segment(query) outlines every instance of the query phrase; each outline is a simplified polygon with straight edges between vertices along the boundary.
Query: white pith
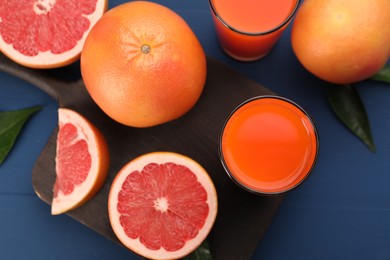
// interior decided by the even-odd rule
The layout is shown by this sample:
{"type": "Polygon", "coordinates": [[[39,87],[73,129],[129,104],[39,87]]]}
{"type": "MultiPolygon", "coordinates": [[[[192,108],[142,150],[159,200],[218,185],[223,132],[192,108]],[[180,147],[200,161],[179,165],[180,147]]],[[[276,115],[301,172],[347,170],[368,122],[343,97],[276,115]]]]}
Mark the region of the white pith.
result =
{"type": "Polygon", "coordinates": [[[154,205],[155,209],[162,212],[166,212],[168,209],[169,208],[169,204],[167,198],[163,197],[161,197],[159,198],[154,201],[154,205]]]}
{"type": "Polygon", "coordinates": [[[39,15],[42,14],[47,14],[51,9],[54,5],[56,1],[57,0],[36,0],[33,6],[33,9],[35,13],[39,15]]]}

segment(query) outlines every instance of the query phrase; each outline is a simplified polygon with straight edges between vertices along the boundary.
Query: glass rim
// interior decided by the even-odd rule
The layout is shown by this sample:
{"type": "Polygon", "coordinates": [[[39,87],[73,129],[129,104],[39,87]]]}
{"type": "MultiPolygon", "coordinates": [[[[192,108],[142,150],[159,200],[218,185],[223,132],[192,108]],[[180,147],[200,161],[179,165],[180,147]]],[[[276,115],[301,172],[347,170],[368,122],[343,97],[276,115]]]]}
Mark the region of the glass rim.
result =
{"type": "Polygon", "coordinates": [[[271,29],[261,32],[247,32],[237,29],[234,27],[230,25],[223,19],[217,11],[213,4],[213,0],[208,0],[211,8],[216,18],[226,27],[231,30],[235,32],[243,35],[254,36],[260,36],[269,34],[274,32],[278,30],[290,22],[298,9],[299,3],[300,5],[301,0],[296,0],[296,3],[293,9],[290,13],[288,17],[281,23],[275,27],[271,29]]]}
{"type": "Polygon", "coordinates": [[[238,105],[229,113],[224,122],[222,128],[220,132],[219,141],[219,148],[218,150],[221,163],[225,171],[231,180],[238,186],[249,192],[253,193],[257,195],[276,195],[283,194],[296,188],[306,180],[313,170],[316,164],[318,158],[319,150],[319,136],[317,127],[315,122],[311,115],[295,102],[287,98],[276,95],[268,94],[270,95],[261,95],[250,98],[242,102],[238,105]],[[316,148],[315,155],[312,163],[311,164],[310,168],[302,179],[294,185],[290,187],[281,188],[275,191],[270,191],[253,188],[249,187],[244,183],[239,180],[229,168],[227,163],[224,157],[222,141],[224,132],[227,125],[232,116],[242,107],[250,102],[262,99],[278,99],[285,102],[289,103],[297,108],[307,117],[311,124],[312,124],[316,142],[315,146],[316,148]]]}

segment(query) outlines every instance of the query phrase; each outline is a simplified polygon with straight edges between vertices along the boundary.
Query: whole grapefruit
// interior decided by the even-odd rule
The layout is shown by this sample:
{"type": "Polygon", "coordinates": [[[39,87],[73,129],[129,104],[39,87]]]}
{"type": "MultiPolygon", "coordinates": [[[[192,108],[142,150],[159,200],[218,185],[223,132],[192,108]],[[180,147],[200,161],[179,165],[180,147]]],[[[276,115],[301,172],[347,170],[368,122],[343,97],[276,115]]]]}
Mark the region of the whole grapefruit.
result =
{"type": "Polygon", "coordinates": [[[337,84],[348,84],[367,79],[380,70],[386,63],[390,56],[390,1],[386,0],[305,0],[299,8],[292,26],[291,41],[294,52],[298,59],[307,70],[323,80],[337,84]]]}
{"type": "Polygon", "coordinates": [[[87,38],[81,56],[81,72],[86,87],[92,98],[103,111],[113,119],[125,125],[136,127],[147,127],[161,124],[176,119],[183,115],[193,107],[199,98],[203,90],[206,77],[206,58],[203,48],[195,35],[184,19],[170,9],[160,4],[144,1],[133,1],[115,7],[107,12],[96,24],[92,29],[87,38]]]}

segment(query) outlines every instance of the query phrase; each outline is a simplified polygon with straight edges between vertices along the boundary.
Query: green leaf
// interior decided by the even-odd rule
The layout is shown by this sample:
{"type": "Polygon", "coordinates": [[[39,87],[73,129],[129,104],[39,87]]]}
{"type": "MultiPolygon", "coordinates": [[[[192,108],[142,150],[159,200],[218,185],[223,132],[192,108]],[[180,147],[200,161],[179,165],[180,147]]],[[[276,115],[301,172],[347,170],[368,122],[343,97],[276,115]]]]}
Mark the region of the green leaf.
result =
{"type": "Polygon", "coordinates": [[[329,85],[327,89],[327,94],[328,100],[333,110],[339,119],[358,137],[365,143],[372,152],[375,152],[375,147],[373,139],[371,132],[369,121],[365,108],[356,89],[351,85],[329,85]]]}
{"type": "Polygon", "coordinates": [[[204,240],[200,246],[193,252],[184,258],[182,259],[185,260],[212,260],[212,257],[207,240],[204,240]]]}
{"type": "Polygon", "coordinates": [[[41,106],[34,106],[34,107],[18,110],[0,112],[0,166],[4,160],[7,156],[11,150],[23,126],[27,120],[32,114],[41,109],[41,106]]]}
{"type": "Polygon", "coordinates": [[[378,81],[381,81],[386,83],[390,83],[390,66],[388,65],[386,65],[378,72],[370,78],[370,79],[378,81]]]}

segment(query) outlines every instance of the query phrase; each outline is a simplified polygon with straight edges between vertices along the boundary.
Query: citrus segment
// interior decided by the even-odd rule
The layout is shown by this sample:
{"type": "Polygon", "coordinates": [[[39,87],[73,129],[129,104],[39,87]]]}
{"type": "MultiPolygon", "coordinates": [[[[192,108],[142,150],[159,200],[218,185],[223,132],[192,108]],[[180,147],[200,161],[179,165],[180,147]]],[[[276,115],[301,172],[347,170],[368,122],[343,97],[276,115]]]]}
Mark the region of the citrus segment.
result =
{"type": "Polygon", "coordinates": [[[59,129],[57,137],[56,170],[56,180],[53,189],[52,214],[60,214],[75,208],[81,205],[90,199],[102,186],[107,176],[109,164],[109,154],[106,142],[100,131],[86,119],[76,112],[69,109],[59,108],[59,129]]]}
{"type": "Polygon", "coordinates": [[[57,197],[59,190],[63,192],[65,196],[73,192],[74,188],[84,182],[91,167],[91,156],[88,150],[88,145],[85,139],[78,135],[77,129],[72,123],[67,123],[61,127],[58,135],[58,139],[57,168],[57,172],[60,177],[57,180],[54,187],[54,197],[57,197]]]}
{"type": "Polygon", "coordinates": [[[87,38],[81,56],[81,71],[84,82],[89,93],[98,106],[111,118],[125,125],[136,127],[150,127],[176,119],[183,115],[193,107],[202,93],[206,78],[206,57],[202,47],[192,30],[180,16],[166,7],[156,3],[141,1],[133,1],[113,8],[103,15],[92,29],[87,38]]]}
{"type": "Polygon", "coordinates": [[[1,3],[0,12],[0,49],[3,53],[16,62],[28,67],[37,68],[51,68],[64,66],[78,59],[82,49],[86,36],[91,28],[102,15],[107,8],[107,0],[87,0],[83,1],[73,0],[31,0],[27,1],[13,0],[9,0],[1,3]]]}
{"type": "Polygon", "coordinates": [[[209,233],[214,223],[217,212],[217,197],[214,185],[208,174],[198,163],[187,157],[179,154],[168,152],[155,152],[138,157],[123,167],[114,180],[109,195],[109,216],[112,227],[119,240],[131,250],[145,257],[155,259],[175,259],[183,257],[197,248],[209,233]]]}

